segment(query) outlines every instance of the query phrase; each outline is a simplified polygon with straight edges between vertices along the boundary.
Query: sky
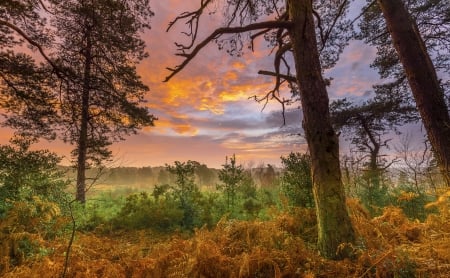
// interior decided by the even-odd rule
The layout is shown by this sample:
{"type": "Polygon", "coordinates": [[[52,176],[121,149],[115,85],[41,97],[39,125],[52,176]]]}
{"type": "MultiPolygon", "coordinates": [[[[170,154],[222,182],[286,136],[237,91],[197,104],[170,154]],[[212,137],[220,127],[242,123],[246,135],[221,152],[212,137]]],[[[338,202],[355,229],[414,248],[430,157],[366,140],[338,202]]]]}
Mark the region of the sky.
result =
{"type": "MultiPolygon", "coordinates": [[[[141,130],[138,135],[127,137],[125,141],[114,144],[111,148],[114,155],[112,166],[160,166],[178,161],[194,160],[219,169],[225,161],[225,157],[235,154],[240,164],[251,166],[256,166],[269,163],[276,166],[281,166],[280,156],[284,156],[292,152],[305,152],[306,148],[301,128],[301,113],[298,103],[290,106],[286,112],[286,123],[284,127],[280,104],[269,102],[263,111],[263,104],[248,98],[255,95],[262,96],[274,87],[273,78],[258,75],[258,70],[272,70],[273,60],[264,40],[257,41],[255,52],[246,51],[242,57],[232,57],[212,43],[201,52],[186,68],[167,83],[162,82],[170,72],[165,68],[177,66],[182,60],[175,55],[176,51],[175,42],[183,41],[184,24],[178,24],[175,29],[165,32],[168,25],[179,13],[194,9],[196,1],[167,0],[169,1],[150,1],[155,15],[151,21],[151,30],[143,34],[150,56],[138,66],[138,72],[144,83],[150,87],[145,104],[158,119],[154,126],[141,130]]],[[[343,97],[357,98],[368,94],[373,84],[379,81],[378,74],[368,66],[375,56],[375,50],[356,40],[350,43],[333,69],[326,72],[325,76],[334,78],[328,89],[330,100],[343,97]]],[[[37,148],[48,148],[65,157],[62,163],[68,163],[71,146],[58,142],[40,142],[37,148]]],[[[206,36],[221,21],[214,17],[206,16],[203,21],[200,39],[206,36]]],[[[2,127],[0,135],[0,143],[6,143],[12,131],[2,127]]]]}

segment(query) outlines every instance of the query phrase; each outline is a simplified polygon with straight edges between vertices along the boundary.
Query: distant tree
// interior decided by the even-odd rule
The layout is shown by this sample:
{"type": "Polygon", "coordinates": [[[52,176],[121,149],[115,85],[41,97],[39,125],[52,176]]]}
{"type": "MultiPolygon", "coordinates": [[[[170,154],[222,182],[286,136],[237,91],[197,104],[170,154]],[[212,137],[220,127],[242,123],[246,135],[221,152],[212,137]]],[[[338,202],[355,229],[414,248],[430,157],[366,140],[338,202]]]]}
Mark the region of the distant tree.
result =
{"type": "Polygon", "coordinates": [[[266,188],[274,186],[276,181],[277,175],[277,174],[274,168],[271,164],[264,165],[264,163],[263,162],[260,166],[255,169],[256,170],[254,174],[259,181],[262,188],[266,188]]]}
{"type": "Polygon", "coordinates": [[[197,11],[183,13],[169,24],[169,29],[180,21],[185,21],[188,27],[187,34],[190,40],[186,44],[178,43],[178,55],[184,58],[180,65],[172,69],[166,81],[185,68],[188,63],[207,45],[213,41],[217,42],[220,48],[225,48],[231,55],[241,55],[245,38],[249,41],[249,48],[253,49],[253,40],[263,35],[274,49],[274,71],[261,71],[260,73],[275,77],[275,87],[264,97],[255,99],[266,100],[273,99],[279,101],[283,106],[290,102],[279,95],[282,85],[288,83],[291,90],[300,95],[303,112],[303,126],[312,161],[313,187],[318,219],[318,249],[323,256],[337,259],[348,255],[346,248],[337,249],[342,244],[354,242],[355,238],[353,227],[347,212],[339,162],[339,145],[338,138],[331,124],[329,110],[329,101],[326,89],[327,82],[322,75],[322,69],[333,66],[349,37],[343,17],[348,7],[349,1],[267,0],[260,1],[248,0],[219,1],[204,0],[197,11]],[[198,41],[200,20],[203,14],[214,6],[223,4],[226,21],[223,26],[216,29],[202,41],[198,41]],[[293,65],[287,62],[294,61],[293,65]],[[294,74],[290,71],[295,68],[294,74]],[[246,38],[243,34],[249,34],[246,38]]]}
{"type": "Polygon", "coordinates": [[[396,91],[400,97],[406,101],[410,88],[432,147],[434,151],[442,173],[448,186],[450,186],[450,119],[448,107],[445,101],[443,85],[449,83],[440,81],[436,73],[436,68],[448,73],[450,68],[450,45],[448,41],[448,35],[450,31],[449,2],[432,0],[408,1],[396,0],[388,1],[376,0],[377,6],[374,1],[366,7],[367,11],[361,24],[361,37],[372,44],[377,45],[378,55],[374,63],[382,77],[395,80],[387,84],[378,86],[378,93],[390,93],[396,91]],[[404,83],[408,81],[409,87],[404,83]]]}
{"type": "Polygon", "coordinates": [[[411,184],[411,186],[417,194],[423,194],[431,189],[433,190],[435,195],[438,196],[436,185],[436,174],[437,168],[436,161],[433,156],[429,146],[428,140],[423,143],[424,147],[422,148],[418,147],[412,143],[413,136],[409,133],[401,137],[400,142],[395,149],[399,158],[401,159],[403,167],[399,169],[402,177],[402,185],[411,184]]]}
{"type": "Polygon", "coordinates": [[[199,179],[200,185],[212,185],[213,182],[215,177],[213,170],[208,168],[207,165],[199,163],[195,170],[196,174],[199,179]]]}
{"type": "Polygon", "coordinates": [[[164,169],[160,169],[158,173],[157,180],[158,183],[161,184],[170,184],[172,182],[171,177],[169,172],[164,169]]]}
{"type": "Polygon", "coordinates": [[[218,177],[222,184],[217,185],[217,189],[225,193],[227,197],[227,206],[228,210],[233,209],[235,205],[235,200],[242,182],[244,178],[244,169],[242,165],[237,165],[236,160],[235,153],[229,160],[227,156],[226,158],[225,164],[222,165],[223,169],[220,169],[218,177]]]}
{"type": "Polygon", "coordinates": [[[308,154],[304,154],[291,152],[287,157],[281,156],[281,159],[283,167],[283,171],[280,178],[281,191],[287,196],[291,204],[295,206],[311,208],[315,207],[312,188],[311,165],[311,159],[308,154]]]}

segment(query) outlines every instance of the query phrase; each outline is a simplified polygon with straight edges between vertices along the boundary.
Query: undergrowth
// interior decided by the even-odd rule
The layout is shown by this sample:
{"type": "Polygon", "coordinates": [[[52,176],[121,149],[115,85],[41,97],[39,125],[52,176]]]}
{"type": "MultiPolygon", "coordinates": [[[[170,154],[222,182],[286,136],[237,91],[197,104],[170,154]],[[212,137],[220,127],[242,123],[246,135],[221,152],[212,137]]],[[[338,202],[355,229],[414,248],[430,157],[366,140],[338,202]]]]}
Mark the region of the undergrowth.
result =
{"type": "MultiPolygon", "coordinates": [[[[380,216],[372,218],[356,199],[348,199],[348,207],[358,238],[354,258],[340,261],[322,259],[315,248],[316,232],[314,211],[306,208],[287,210],[272,208],[266,221],[257,220],[243,221],[224,217],[212,228],[204,227],[196,229],[191,237],[179,232],[165,233],[149,230],[118,230],[112,233],[79,232],[75,238],[69,263],[68,277],[450,277],[450,219],[449,202],[450,192],[446,192],[437,201],[427,205],[427,209],[436,209],[436,213],[430,214],[425,221],[410,220],[399,207],[387,207],[380,216]]],[[[9,217],[1,222],[2,252],[2,268],[0,274],[4,277],[45,277],[59,277],[63,267],[66,243],[65,237],[45,238],[49,236],[24,224],[14,224],[22,211],[19,203],[17,210],[13,210],[9,217]],[[23,250],[21,260],[11,264],[10,254],[19,252],[18,244],[12,243],[12,238],[23,240],[29,234],[28,240],[41,250],[52,250],[46,254],[29,256],[23,250]],[[13,253],[6,245],[17,247],[13,253]],[[9,227],[19,227],[13,231],[9,227]],[[10,263],[5,267],[7,259],[10,263]]],[[[40,205],[37,199],[35,206],[45,213],[41,216],[50,215],[55,218],[57,213],[50,204],[40,205]]],[[[31,210],[28,214],[31,220],[44,224],[47,217],[35,221],[35,213],[31,210]]],[[[34,255],[40,251],[34,250],[34,255]]]]}

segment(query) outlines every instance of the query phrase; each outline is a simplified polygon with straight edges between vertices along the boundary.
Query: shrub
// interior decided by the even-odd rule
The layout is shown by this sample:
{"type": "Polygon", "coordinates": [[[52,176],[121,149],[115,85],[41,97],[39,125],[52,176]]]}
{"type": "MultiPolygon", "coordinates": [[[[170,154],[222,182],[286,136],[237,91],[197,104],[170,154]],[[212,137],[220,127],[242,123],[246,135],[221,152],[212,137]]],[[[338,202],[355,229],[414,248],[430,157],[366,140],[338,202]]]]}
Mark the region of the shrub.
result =
{"type": "Polygon", "coordinates": [[[59,206],[55,203],[43,200],[39,197],[35,196],[29,201],[18,201],[14,202],[0,223],[0,274],[6,270],[11,266],[16,266],[22,264],[29,258],[51,252],[42,247],[45,240],[56,236],[58,231],[61,231],[66,222],[63,218],[59,217],[61,212],[59,206]]]}
{"type": "Polygon", "coordinates": [[[310,156],[307,154],[295,153],[291,152],[287,157],[281,157],[284,170],[280,178],[281,192],[288,197],[289,202],[292,206],[305,207],[309,208],[315,206],[312,190],[311,165],[310,156]]]}
{"type": "Polygon", "coordinates": [[[34,140],[16,137],[10,140],[11,145],[0,145],[0,219],[12,205],[15,201],[31,201],[34,196],[38,196],[43,199],[63,205],[67,195],[64,191],[69,182],[63,179],[63,173],[58,168],[58,164],[61,160],[57,155],[46,150],[41,150],[33,151],[29,150],[30,145],[36,141],[34,140]]]}
{"type": "Polygon", "coordinates": [[[118,214],[111,221],[114,228],[119,229],[141,229],[148,228],[164,232],[176,230],[182,224],[184,212],[178,207],[174,200],[166,197],[156,200],[149,196],[146,192],[143,192],[138,194],[133,194],[127,197],[123,206],[118,214]]]}

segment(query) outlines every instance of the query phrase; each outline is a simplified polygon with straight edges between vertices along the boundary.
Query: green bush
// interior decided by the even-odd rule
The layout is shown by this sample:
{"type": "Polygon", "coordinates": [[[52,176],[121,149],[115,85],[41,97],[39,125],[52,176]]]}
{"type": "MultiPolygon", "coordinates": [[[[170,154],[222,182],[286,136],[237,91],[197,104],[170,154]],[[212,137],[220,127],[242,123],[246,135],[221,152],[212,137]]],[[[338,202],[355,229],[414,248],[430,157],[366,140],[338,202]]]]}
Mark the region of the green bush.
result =
{"type": "Polygon", "coordinates": [[[77,202],[72,203],[72,210],[77,223],[77,229],[82,230],[91,231],[95,229],[100,226],[103,226],[109,224],[110,229],[112,229],[110,220],[116,217],[121,210],[125,203],[125,197],[122,195],[118,195],[116,191],[107,191],[99,194],[88,199],[84,205],[77,202]]]}
{"type": "Polygon", "coordinates": [[[172,199],[164,197],[156,200],[150,196],[145,192],[137,194],[133,194],[127,197],[123,206],[117,216],[111,219],[112,224],[115,229],[152,229],[164,232],[177,230],[181,225],[183,220],[184,212],[178,208],[177,203],[172,199]]]}
{"type": "Polygon", "coordinates": [[[63,179],[64,173],[58,169],[58,164],[61,160],[57,155],[46,150],[41,150],[33,151],[29,150],[31,144],[37,141],[29,139],[17,137],[10,140],[11,145],[0,145],[0,218],[5,215],[6,211],[17,201],[31,201],[34,196],[38,196],[42,199],[58,203],[61,207],[67,199],[67,193],[64,191],[68,184],[68,181],[63,179]]]}
{"type": "Polygon", "coordinates": [[[291,206],[302,207],[310,208],[315,206],[312,190],[311,165],[310,156],[307,154],[295,153],[291,152],[287,157],[281,157],[284,170],[280,178],[281,191],[288,199],[291,206]]]}
{"type": "Polygon", "coordinates": [[[425,205],[432,202],[436,200],[436,198],[432,196],[428,195],[423,192],[418,190],[412,186],[406,185],[401,185],[393,191],[394,198],[393,205],[400,207],[408,218],[413,219],[417,219],[423,221],[427,218],[428,214],[437,212],[429,209],[425,209],[425,205]]]}

